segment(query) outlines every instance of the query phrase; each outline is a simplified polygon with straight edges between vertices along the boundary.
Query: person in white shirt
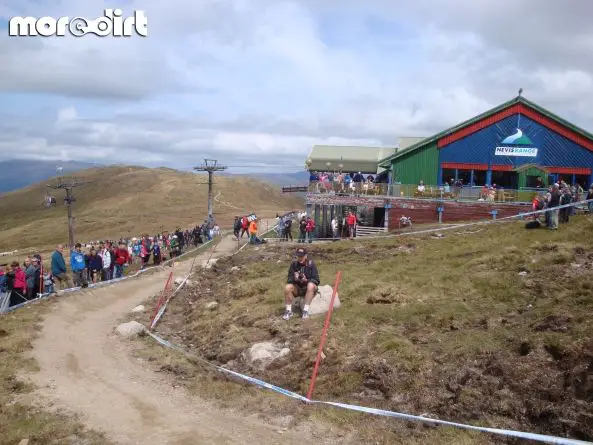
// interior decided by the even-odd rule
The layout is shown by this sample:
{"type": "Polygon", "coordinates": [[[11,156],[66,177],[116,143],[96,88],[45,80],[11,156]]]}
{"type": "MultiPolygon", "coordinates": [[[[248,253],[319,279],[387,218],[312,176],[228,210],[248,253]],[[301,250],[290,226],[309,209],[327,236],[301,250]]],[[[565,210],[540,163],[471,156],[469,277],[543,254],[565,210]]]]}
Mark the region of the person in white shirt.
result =
{"type": "Polygon", "coordinates": [[[419,193],[423,193],[425,190],[425,186],[422,180],[421,180],[417,188],[417,189],[419,193]]]}
{"type": "Polygon", "coordinates": [[[99,255],[102,259],[103,268],[102,271],[102,280],[107,281],[111,280],[111,254],[109,249],[102,240],[100,243],[100,248],[99,255]]]}
{"type": "Polygon", "coordinates": [[[336,240],[339,238],[339,231],[338,222],[336,218],[337,217],[334,217],[331,222],[331,226],[333,235],[333,239],[336,240]]]}

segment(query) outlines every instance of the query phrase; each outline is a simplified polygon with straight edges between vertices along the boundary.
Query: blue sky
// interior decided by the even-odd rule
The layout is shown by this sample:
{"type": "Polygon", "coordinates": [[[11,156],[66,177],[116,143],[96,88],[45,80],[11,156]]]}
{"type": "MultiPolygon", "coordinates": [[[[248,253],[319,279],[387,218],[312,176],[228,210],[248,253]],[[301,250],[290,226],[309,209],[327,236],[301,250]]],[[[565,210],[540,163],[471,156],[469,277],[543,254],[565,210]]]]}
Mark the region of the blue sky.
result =
{"type": "Polygon", "coordinates": [[[105,2],[98,0],[0,0],[0,29],[11,16],[66,16],[99,17],[105,7],[121,7],[127,15],[142,9],[148,18],[148,38],[13,38],[0,32],[0,160],[13,157],[162,165],[178,168],[198,163],[206,154],[232,165],[266,164],[266,169],[300,170],[313,144],[396,145],[399,136],[426,136],[512,98],[522,86],[526,97],[592,131],[593,61],[590,52],[593,30],[586,18],[593,16],[593,2],[570,0],[542,8],[537,0],[511,1],[421,0],[412,4],[383,0],[353,1],[190,0],[105,2]]]}

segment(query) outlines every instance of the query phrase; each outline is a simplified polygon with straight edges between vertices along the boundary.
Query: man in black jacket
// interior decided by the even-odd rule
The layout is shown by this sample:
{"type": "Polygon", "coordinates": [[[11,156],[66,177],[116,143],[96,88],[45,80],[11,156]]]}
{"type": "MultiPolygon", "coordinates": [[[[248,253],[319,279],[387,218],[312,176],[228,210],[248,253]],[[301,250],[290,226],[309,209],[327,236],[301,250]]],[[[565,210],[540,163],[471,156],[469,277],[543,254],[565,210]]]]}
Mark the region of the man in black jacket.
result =
{"type": "Polygon", "coordinates": [[[319,274],[316,266],[313,261],[308,259],[307,252],[303,247],[296,250],[297,260],[292,262],[288,271],[287,283],[285,287],[285,300],[286,308],[283,317],[284,320],[289,320],[292,316],[292,303],[294,298],[304,296],[305,300],[302,312],[302,318],[306,320],[309,316],[308,312],[310,304],[316,293],[320,282],[319,274]]]}
{"type": "Polygon", "coordinates": [[[560,193],[558,184],[554,184],[551,191],[550,195],[550,199],[548,203],[548,207],[554,210],[549,211],[550,215],[550,224],[549,228],[552,230],[558,230],[559,211],[557,208],[560,204],[560,199],[561,195],[560,193]]]}

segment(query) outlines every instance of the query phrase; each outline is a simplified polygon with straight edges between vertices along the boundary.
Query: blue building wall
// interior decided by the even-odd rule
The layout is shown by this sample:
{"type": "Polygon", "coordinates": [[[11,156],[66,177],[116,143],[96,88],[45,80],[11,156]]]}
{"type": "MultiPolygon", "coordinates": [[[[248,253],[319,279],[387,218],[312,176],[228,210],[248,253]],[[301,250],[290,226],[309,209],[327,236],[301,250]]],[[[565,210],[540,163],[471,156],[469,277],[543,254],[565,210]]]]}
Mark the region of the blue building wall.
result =
{"type": "MultiPolygon", "coordinates": [[[[439,150],[439,166],[444,162],[469,163],[508,165],[518,167],[524,164],[536,164],[540,166],[570,167],[577,168],[589,168],[593,170],[593,152],[558,134],[538,123],[522,115],[513,115],[462,139],[454,142],[439,150]],[[518,127],[526,135],[538,150],[536,157],[501,156],[495,156],[496,146],[505,146],[500,142],[507,137],[516,133],[518,127]]],[[[589,182],[593,183],[593,173],[589,182]]],[[[441,180],[439,167],[439,182],[441,180]]]]}

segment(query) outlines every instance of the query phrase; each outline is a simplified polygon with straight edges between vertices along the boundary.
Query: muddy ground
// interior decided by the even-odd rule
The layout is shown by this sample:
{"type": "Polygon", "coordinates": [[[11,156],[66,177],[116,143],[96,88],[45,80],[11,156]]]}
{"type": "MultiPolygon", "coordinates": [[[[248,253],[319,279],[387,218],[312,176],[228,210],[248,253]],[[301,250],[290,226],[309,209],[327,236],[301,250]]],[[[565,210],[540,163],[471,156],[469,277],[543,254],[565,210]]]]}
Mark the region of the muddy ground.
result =
{"type": "MultiPolygon", "coordinates": [[[[489,229],[481,236],[448,233],[441,238],[431,236],[366,243],[358,242],[310,246],[311,256],[320,266],[324,283],[331,285],[335,270],[343,270],[342,307],[335,311],[314,397],[501,428],[508,428],[593,441],[593,247],[589,238],[583,244],[582,227],[561,234],[527,233],[518,226],[511,229],[514,244],[500,248],[500,237],[509,238],[508,229],[489,229]]],[[[218,262],[211,270],[201,270],[192,277],[193,284],[175,298],[157,331],[205,359],[303,394],[307,391],[324,317],[281,321],[283,284],[294,246],[275,245],[267,245],[218,262]],[[249,366],[242,353],[254,343],[272,340],[289,347],[291,352],[263,370],[249,366]],[[205,308],[213,300],[219,304],[215,311],[205,308]]],[[[383,421],[361,416],[321,414],[361,432],[369,441],[382,442],[405,438],[422,444],[440,436],[429,428],[395,420],[383,421]],[[372,434],[379,426],[389,433],[372,434]]],[[[197,379],[226,382],[225,378],[202,367],[167,365],[161,369],[178,376],[179,380],[191,384],[197,379]]],[[[312,414],[299,405],[283,404],[273,410],[284,409],[294,423],[312,414]]],[[[457,443],[501,443],[501,438],[479,435],[456,437],[457,443]]],[[[243,403],[247,410],[262,402],[253,390],[238,382],[227,384],[246,388],[242,399],[253,397],[254,403],[243,403]]]]}

